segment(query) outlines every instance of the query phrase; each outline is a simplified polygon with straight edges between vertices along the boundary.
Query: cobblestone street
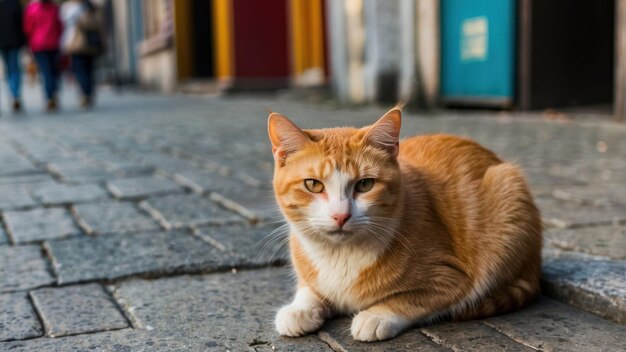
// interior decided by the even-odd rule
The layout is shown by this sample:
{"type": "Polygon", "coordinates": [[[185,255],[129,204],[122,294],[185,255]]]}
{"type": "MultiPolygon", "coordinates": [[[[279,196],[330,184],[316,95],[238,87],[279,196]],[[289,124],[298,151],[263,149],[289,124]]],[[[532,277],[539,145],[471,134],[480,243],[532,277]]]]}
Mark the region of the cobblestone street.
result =
{"type": "Polygon", "coordinates": [[[272,156],[266,130],[267,108],[281,112],[305,128],[372,124],[386,109],[373,107],[339,110],[329,105],[318,105],[286,98],[171,96],[103,92],[95,111],[81,112],[66,98],[59,114],[43,115],[37,102],[27,104],[27,113],[17,116],[8,113],[3,100],[0,128],[0,351],[112,350],[117,351],[413,351],[626,351],[626,188],[626,127],[597,119],[549,121],[535,115],[441,113],[437,115],[404,114],[403,135],[443,132],[472,137],[504,158],[524,166],[545,221],[543,296],[525,310],[484,320],[416,327],[393,340],[372,344],[354,343],[349,333],[349,317],[329,321],[318,334],[302,338],[281,338],[273,331],[274,312],[292,298],[294,287],[288,271],[284,237],[271,232],[281,224],[271,190],[272,156]]]}

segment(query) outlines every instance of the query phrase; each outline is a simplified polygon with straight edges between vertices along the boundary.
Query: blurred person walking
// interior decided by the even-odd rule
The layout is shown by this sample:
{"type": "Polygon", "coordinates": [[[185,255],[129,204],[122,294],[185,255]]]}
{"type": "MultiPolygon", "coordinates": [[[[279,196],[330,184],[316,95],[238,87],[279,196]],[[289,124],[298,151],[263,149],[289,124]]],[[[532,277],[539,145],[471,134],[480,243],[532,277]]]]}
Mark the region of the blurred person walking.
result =
{"type": "Polygon", "coordinates": [[[14,112],[19,112],[22,106],[20,98],[21,94],[21,70],[19,61],[20,57],[20,49],[25,43],[25,37],[23,31],[23,9],[19,0],[0,0],[0,53],[5,65],[5,73],[9,89],[13,99],[12,107],[14,112]]]}
{"type": "Polygon", "coordinates": [[[59,17],[59,6],[49,0],[33,0],[26,6],[24,16],[24,31],[31,51],[35,57],[38,68],[44,79],[44,88],[47,101],[46,110],[50,112],[57,110],[58,106],[57,97],[60,81],[59,53],[60,43],[63,27],[59,17]]]}
{"type": "Polygon", "coordinates": [[[81,106],[84,108],[89,108],[93,105],[94,101],[95,80],[94,79],[94,62],[98,55],[102,53],[103,49],[103,45],[100,30],[100,22],[93,4],[88,0],[69,0],[64,3],[61,8],[61,16],[64,26],[64,31],[62,39],[62,48],[63,52],[69,54],[71,58],[71,68],[80,87],[82,94],[81,106]]]}

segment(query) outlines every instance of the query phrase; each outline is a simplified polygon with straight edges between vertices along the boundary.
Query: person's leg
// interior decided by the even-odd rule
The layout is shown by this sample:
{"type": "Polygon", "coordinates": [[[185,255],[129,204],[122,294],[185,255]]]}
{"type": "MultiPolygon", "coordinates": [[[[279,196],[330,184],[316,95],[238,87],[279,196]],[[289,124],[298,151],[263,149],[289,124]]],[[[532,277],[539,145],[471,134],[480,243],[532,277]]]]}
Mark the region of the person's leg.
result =
{"type": "Polygon", "coordinates": [[[93,67],[94,57],[90,55],[72,55],[72,70],[83,94],[81,105],[86,108],[91,106],[93,102],[94,83],[93,74],[93,67]]]}
{"type": "Polygon", "coordinates": [[[87,95],[88,86],[86,68],[85,55],[71,55],[71,69],[83,95],[83,96],[87,95]]]}
{"type": "MultiPolygon", "coordinates": [[[[4,71],[8,76],[9,66],[8,49],[0,49],[0,56],[4,64],[4,71]]],[[[7,79],[7,83],[10,85],[8,81],[7,79]]]]}
{"type": "Polygon", "coordinates": [[[21,92],[21,70],[19,60],[19,55],[20,51],[20,48],[10,49],[6,51],[6,69],[9,86],[13,99],[13,111],[21,111],[21,104],[20,100],[21,92]]]}
{"type": "Polygon", "coordinates": [[[53,86],[53,74],[51,66],[52,66],[47,52],[35,52],[34,54],[37,66],[43,78],[43,85],[45,93],[46,98],[49,100],[53,98],[54,91],[53,86]]]}
{"type": "Polygon", "coordinates": [[[49,111],[53,111],[57,109],[56,95],[58,74],[58,69],[56,59],[55,61],[56,56],[53,52],[47,51],[43,51],[41,52],[36,52],[35,55],[38,67],[44,79],[44,86],[47,103],[46,109],[49,111]]]}
{"type": "Polygon", "coordinates": [[[55,99],[58,93],[60,87],[61,81],[60,55],[59,50],[49,51],[49,59],[51,63],[51,69],[53,80],[53,85],[52,87],[53,91],[53,95],[55,99]]]}
{"type": "Polygon", "coordinates": [[[86,69],[87,84],[86,95],[90,100],[90,103],[93,99],[95,90],[94,67],[95,57],[96,56],[90,55],[86,57],[85,67],[86,69]]]}
{"type": "MultiPolygon", "coordinates": [[[[0,49],[0,56],[5,66],[5,72],[9,71],[8,70],[8,62],[6,54],[6,51],[0,49]]],[[[0,100],[1,102],[1,97],[0,100]]],[[[0,90],[1,92],[1,88],[0,90]]],[[[1,104],[0,106],[1,108],[1,104]]]]}
{"type": "Polygon", "coordinates": [[[21,93],[21,70],[19,62],[19,58],[20,48],[12,49],[7,51],[7,71],[9,82],[11,92],[14,99],[19,100],[21,93]]]}

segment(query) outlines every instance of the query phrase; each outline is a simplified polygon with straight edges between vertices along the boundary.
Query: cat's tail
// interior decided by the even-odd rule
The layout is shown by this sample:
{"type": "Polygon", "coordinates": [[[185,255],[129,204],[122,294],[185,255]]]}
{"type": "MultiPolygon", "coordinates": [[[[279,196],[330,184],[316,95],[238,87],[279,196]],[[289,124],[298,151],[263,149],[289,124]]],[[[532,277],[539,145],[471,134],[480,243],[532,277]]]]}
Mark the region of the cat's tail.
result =
{"type": "Polygon", "coordinates": [[[463,309],[452,313],[453,320],[458,321],[486,318],[492,316],[506,313],[517,310],[529,304],[538,296],[540,291],[539,286],[539,282],[529,282],[528,280],[519,278],[509,285],[500,288],[474,304],[468,305],[463,309]]]}

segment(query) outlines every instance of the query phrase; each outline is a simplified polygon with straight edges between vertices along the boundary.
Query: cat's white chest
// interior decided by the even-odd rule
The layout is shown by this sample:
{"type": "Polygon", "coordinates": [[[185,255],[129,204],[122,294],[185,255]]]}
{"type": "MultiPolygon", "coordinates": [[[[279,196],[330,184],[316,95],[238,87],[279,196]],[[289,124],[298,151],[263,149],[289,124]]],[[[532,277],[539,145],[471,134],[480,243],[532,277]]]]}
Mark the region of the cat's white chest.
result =
{"type": "Polygon", "coordinates": [[[336,309],[344,313],[349,313],[356,312],[365,308],[355,293],[354,286],[359,278],[361,271],[374,264],[377,258],[376,254],[353,248],[344,248],[324,249],[305,245],[306,252],[313,263],[318,272],[316,286],[317,291],[327,299],[332,302],[336,309]]]}

